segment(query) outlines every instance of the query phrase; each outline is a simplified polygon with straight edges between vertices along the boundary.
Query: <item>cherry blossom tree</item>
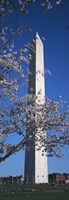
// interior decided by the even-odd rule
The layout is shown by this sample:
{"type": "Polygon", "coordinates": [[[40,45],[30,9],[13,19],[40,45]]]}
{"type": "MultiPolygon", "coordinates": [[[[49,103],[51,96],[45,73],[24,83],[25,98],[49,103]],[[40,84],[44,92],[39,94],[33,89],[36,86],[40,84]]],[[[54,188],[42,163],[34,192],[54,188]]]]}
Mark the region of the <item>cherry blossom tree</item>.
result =
{"type": "MultiPolygon", "coordinates": [[[[54,154],[60,157],[61,153],[61,148],[65,145],[69,145],[69,113],[68,109],[69,109],[67,101],[62,101],[61,97],[58,98],[58,101],[49,100],[46,96],[43,104],[39,105],[37,99],[38,97],[33,94],[32,87],[31,90],[31,94],[27,94],[28,80],[28,74],[30,73],[28,69],[28,65],[32,56],[29,53],[29,48],[32,48],[30,43],[26,44],[23,48],[15,50],[15,35],[21,35],[23,28],[22,26],[14,25],[11,16],[15,16],[16,12],[19,15],[24,15],[28,14],[31,4],[37,3],[38,0],[25,0],[27,1],[20,0],[16,1],[10,0],[0,0],[0,17],[1,21],[0,32],[0,45],[1,43],[0,52],[0,162],[4,161],[8,157],[19,150],[27,148],[26,145],[27,141],[32,139],[34,136],[34,143],[37,147],[38,151],[42,147],[42,152],[47,151],[49,156],[54,154]],[[19,136],[19,141],[14,143],[13,144],[13,139],[10,139],[11,136],[19,136]],[[20,91],[25,89],[26,86],[26,94],[22,95],[20,91]],[[26,63],[26,69],[23,68],[24,63],[26,63]],[[47,137],[45,136],[47,132],[47,137]],[[9,21],[10,18],[10,23],[9,21]]],[[[52,9],[52,4],[50,0],[43,1],[39,1],[43,9],[44,13],[45,13],[47,9],[52,9]]],[[[60,0],[56,0],[55,2],[57,6],[62,2],[60,0]]],[[[31,28],[27,28],[27,31],[32,32],[31,28]]],[[[48,70],[49,74],[51,72],[48,70]]]]}

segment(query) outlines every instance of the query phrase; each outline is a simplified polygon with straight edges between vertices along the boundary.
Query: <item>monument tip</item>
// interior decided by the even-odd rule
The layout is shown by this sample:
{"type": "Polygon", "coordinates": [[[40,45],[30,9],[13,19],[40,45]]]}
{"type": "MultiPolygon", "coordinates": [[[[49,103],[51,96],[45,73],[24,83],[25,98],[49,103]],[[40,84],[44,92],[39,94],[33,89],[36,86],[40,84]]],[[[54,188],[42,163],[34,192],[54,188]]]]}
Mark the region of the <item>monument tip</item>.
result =
{"type": "Polygon", "coordinates": [[[38,32],[35,33],[36,37],[40,37],[39,36],[38,32]]]}
{"type": "Polygon", "coordinates": [[[41,42],[41,39],[37,31],[35,34],[35,39],[39,39],[41,42]]]}

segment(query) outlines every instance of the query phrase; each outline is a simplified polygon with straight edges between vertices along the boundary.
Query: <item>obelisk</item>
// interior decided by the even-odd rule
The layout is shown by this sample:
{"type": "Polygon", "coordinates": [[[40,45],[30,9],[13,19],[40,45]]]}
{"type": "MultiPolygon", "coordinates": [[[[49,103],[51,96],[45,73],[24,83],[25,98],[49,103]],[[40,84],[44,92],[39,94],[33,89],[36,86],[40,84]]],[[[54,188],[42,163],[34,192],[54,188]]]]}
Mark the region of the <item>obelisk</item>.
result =
{"type": "MultiPolygon", "coordinates": [[[[43,44],[37,32],[36,33],[34,39],[33,39],[31,44],[30,47],[31,58],[29,68],[30,73],[31,71],[32,76],[29,75],[29,84],[28,91],[29,95],[31,92],[31,88],[33,89],[32,92],[35,96],[38,96],[39,102],[39,104],[42,104],[44,100],[43,100],[45,96],[45,90],[44,73],[44,57],[43,44]]],[[[26,183],[48,183],[48,166],[47,155],[45,151],[42,155],[42,151],[41,147],[40,150],[37,150],[37,148],[34,142],[34,137],[26,144],[29,146],[29,150],[30,151],[26,150],[25,155],[25,170],[24,179],[26,183]]],[[[43,134],[42,132],[41,134],[43,134]]]]}

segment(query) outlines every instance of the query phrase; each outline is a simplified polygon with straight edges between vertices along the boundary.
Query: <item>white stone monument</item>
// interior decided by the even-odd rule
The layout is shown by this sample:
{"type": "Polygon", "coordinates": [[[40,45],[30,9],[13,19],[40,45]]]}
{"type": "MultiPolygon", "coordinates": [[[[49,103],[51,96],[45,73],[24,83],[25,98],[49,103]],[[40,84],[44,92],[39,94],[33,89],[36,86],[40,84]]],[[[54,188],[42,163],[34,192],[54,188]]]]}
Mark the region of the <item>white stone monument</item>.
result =
{"type": "MultiPolygon", "coordinates": [[[[29,75],[29,85],[28,92],[30,95],[30,89],[32,86],[33,90],[33,94],[38,96],[39,100],[40,98],[39,104],[42,103],[45,95],[45,91],[44,74],[44,59],[43,44],[37,32],[35,35],[35,38],[32,40],[30,52],[32,57],[32,60],[31,58],[29,69],[32,74],[32,76],[29,75]],[[41,91],[39,96],[39,92],[40,91],[41,91]]],[[[43,156],[42,151],[42,149],[38,150],[37,151],[37,147],[34,143],[34,138],[33,138],[26,144],[30,147],[30,151],[26,150],[25,155],[25,170],[24,179],[26,183],[48,183],[48,163],[46,153],[45,151],[43,156]]],[[[41,134],[43,134],[42,132],[41,134]]]]}

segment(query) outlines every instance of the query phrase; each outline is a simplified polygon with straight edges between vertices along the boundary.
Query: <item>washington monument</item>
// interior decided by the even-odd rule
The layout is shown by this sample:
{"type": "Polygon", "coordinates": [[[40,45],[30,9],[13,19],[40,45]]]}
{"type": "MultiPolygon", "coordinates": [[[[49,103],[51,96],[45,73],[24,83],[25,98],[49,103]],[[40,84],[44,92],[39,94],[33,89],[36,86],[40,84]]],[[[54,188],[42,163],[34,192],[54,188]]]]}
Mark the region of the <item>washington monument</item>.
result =
{"type": "MultiPolygon", "coordinates": [[[[35,38],[32,40],[30,50],[31,58],[29,68],[30,73],[31,71],[32,76],[29,75],[29,81],[28,94],[30,94],[30,88],[33,88],[33,94],[37,96],[40,98],[40,104],[43,102],[43,98],[45,97],[45,91],[44,74],[44,59],[43,44],[37,32],[36,31],[35,38]],[[39,91],[41,91],[41,93],[40,97],[39,96],[39,91]]],[[[30,147],[30,151],[26,150],[25,155],[25,170],[24,179],[26,183],[38,183],[36,184],[43,183],[48,183],[48,165],[46,153],[45,151],[43,156],[42,153],[42,149],[38,150],[37,149],[35,144],[34,143],[34,138],[33,138],[26,144],[30,147]]]]}

